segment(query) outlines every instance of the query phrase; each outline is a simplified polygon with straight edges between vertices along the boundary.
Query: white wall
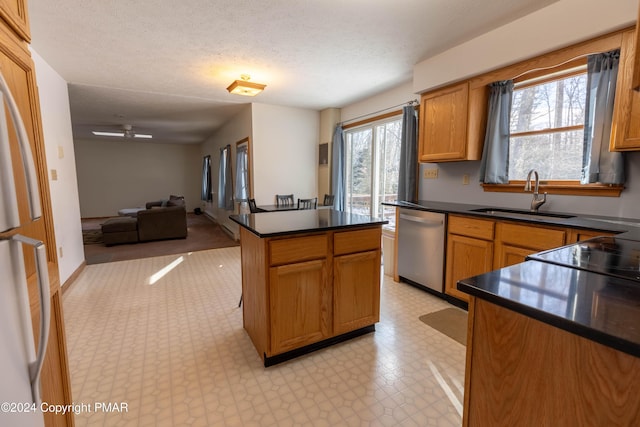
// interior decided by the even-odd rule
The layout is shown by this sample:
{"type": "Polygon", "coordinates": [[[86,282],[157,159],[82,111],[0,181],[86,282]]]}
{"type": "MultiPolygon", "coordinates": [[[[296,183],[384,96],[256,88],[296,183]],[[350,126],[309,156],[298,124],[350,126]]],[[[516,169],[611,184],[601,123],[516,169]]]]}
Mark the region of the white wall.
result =
{"type": "Polygon", "coordinates": [[[275,194],[294,194],[294,198],[311,198],[317,196],[318,147],[320,112],[312,110],[253,103],[252,107],[253,147],[254,197],[258,205],[275,204],[275,194]]]}
{"type": "MultiPolygon", "coordinates": [[[[388,108],[407,103],[412,100],[419,100],[420,97],[414,93],[413,87],[411,81],[361,101],[342,107],[341,112],[341,120],[344,121],[350,120],[364,115],[368,115],[383,110],[391,111],[388,108]]],[[[397,107],[398,110],[402,107],[397,107]]]]}
{"type": "MultiPolygon", "coordinates": [[[[250,138],[250,145],[252,145],[251,137],[252,133],[251,120],[251,105],[247,104],[239,113],[221,127],[215,134],[210,137],[201,145],[200,154],[200,163],[202,163],[202,158],[207,155],[211,156],[212,189],[213,195],[213,201],[205,203],[201,201],[200,204],[203,211],[212,217],[220,224],[232,231],[237,238],[239,238],[238,226],[228,218],[229,215],[237,212],[237,206],[235,211],[228,211],[217,208],[218,173],[220,154],[220,149],[229,144],[231,148],[232,171],[235,172],[236,150],[236,143],[248,137],[250,138]]],[[[251,163],[254,161],[252,154],[251,163]]]]}
{"type": "Polygon", "coordinates": [[[414,68],[413,83],[414,91],[418,93],[492,70],[600,35],[618,29],[633,25],[637,19],[638,0],[561,0],[546,7],[419,63],[414,68]]]}
{"type": "Polygon", "coordinates": [[[58,179],[49,181],[53,215],[55,239],[56,239],[60,280],[62,285],[84,262],[84,254],[80,218],[80,213],[76,174],[76,167],[67,88],[67,83],[32,49],[32,56],[35,64],[37,84],[39,88],[39,93],[44,141],[48,170],[55,169],[57,173],[58,179]]]}
{"type": "Polygon", "coordinates": [[[200,180],[201,166],[200,145],[188,144],[158,144],[119,139],[102,141],[86,140],[75,140],[80,207],[82,218],[113,216],[117,215],[118,210],[124,208],[143,207],[147,201],[166,199],[171,195],[184,195],[187,209],[191,210],[200,205],[200,180]]]}

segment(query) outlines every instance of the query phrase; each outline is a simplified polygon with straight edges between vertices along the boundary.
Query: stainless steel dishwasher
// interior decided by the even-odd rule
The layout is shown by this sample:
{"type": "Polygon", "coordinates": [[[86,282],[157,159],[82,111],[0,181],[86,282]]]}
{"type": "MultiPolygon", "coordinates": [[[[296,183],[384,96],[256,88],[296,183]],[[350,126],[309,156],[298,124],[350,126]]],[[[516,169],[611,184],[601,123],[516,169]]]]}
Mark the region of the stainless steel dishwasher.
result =
{"type": "Polygon", "coordinates": [[[398,249],[397,270],[400,277],[420,286],[443,294],[444,289],[444,263],[446,214],[401,208],[399,213],[398,226],[398,249]]]}

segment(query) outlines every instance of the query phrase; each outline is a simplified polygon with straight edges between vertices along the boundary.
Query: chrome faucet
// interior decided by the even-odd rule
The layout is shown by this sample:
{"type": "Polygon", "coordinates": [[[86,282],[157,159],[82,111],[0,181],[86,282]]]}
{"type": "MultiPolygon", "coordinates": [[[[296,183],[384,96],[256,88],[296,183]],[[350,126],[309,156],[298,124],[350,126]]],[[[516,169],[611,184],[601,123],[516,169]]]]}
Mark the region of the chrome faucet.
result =
{"type": "Polygon", "coordinates": [[[531,169],[528,173],[524,188],[524,192],[528,192],[532,191],[531,186],[531,175],[534,174],[535,180],[535,186],[533,192],[533,197],[530,210],[532,212],[537,213],[539,208],[546,202],[546,198],[547,194],[546,191],[540,198],[539,193],[539,176],[537,170],[531,169]]]}

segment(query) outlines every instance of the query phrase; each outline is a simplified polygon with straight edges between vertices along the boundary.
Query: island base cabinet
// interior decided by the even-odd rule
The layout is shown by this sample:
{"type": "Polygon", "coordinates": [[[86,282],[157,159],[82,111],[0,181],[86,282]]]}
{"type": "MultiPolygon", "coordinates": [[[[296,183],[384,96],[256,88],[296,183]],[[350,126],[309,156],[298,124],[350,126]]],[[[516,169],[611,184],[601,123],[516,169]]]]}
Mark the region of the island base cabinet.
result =
{"type": "Polygon", "coordinates": [[[312,261],[270,268],[270,305],[271,327],[271,353],[276,354],[281,353],[326,339],[331,335],[330,312],[331,297],[326,274],[326,260],[321,260],[312,261]]]}
{"type": "Polygon", "coordinates": [[[381,242],[381,225],[349,231],[329,231],[269,237],[261,237],[241,226],[242,301],[243,325],[265,365],[269,366],[374,330],[374,324],[379,321],[381,242]]]}
{"type": "Polygon", "coordinates": [[[636,425],[640,416],[640,359],[475,297],[471,297],[469,305],[469,329],[468,333],[463,426],[627,426],[636,425]]]}
{"type": "Polygon", "coordinates": [[[334,317],[335,321],[334,332],[340,334],[352,331],[379,322],[380,281],[380,251],[370,251],[349,255],[334,257],[334,317]]]}

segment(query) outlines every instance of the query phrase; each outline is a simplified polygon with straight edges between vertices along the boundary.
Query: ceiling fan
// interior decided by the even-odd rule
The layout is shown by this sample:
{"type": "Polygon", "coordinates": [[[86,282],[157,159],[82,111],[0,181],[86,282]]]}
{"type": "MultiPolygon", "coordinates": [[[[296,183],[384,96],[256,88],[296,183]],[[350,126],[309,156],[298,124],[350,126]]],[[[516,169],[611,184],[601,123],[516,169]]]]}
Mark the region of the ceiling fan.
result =
{"type": "Polygon", "coordinates": [[[129,138],[133,138],[152,139],[152,134],[146,134],[136,133],[133,129],[132,125],[128,124],[124,124],[122,127],[122,131],[113,132],[101,131],[92,131],[93,134],[97,136],[120,137],[129,138]]]}

